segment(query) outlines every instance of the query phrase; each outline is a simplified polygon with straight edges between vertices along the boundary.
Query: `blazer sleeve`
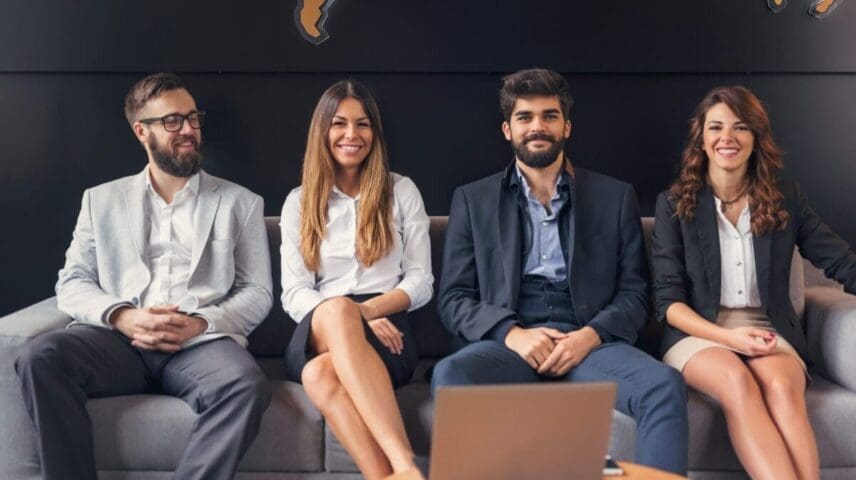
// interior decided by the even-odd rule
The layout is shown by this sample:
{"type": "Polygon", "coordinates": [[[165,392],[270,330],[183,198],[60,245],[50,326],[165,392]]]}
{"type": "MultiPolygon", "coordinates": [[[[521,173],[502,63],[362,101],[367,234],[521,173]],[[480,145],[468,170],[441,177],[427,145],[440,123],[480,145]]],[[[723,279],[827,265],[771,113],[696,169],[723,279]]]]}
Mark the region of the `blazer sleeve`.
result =
{"type": "Polygon", "coordinates": [[[273,304],[271,267],[269,249],[263,214],[263,199],[256,195],[237,237],[234,252],[235,276],[231,291],[218,301],[198,309],[190,314],[201,316],[210,324],[206,333],[226,333],[246,336],[265,319],[273,304]]]}
{"type": "Polygon", "coordinates": [[[675,207],[668,197],[667,192],[661,192],[657,199],[655,214],[655,222],[652,239],[652,264],[654,272],[654,294],[656,305],[656,319],[661,322],[666,321],[666,312],[673,303],[689,303],[687,288],[689,282],[684,261],[684,241],[679,218],[675,214],[675,207]]]}
{"type": "Polygon", "coordinates": [[[452,199],[444,247],[442,271],[438,299],[438,308],[440,317],[448,331],[471,342],[481,340],[494,327],[501,323],[508,323],[517,319],[516,313],[509,309],[481,301],[476,264],[476,256],[471,215],[465,193],[459,187],[455,192],[452,199]]]}
{"type": "Polygon", "coordinates": [[[845,291],[852,294],[856,294],[856,256],[846,241],[833,232],[826,224],[822,222],[814,210],[810,206],[806,195],[796,183],[792,186],[795,203],[792,213],[796,213],[797,243],[801,255],[806,258],[815,266],[822,269],[827,277],[834,279],[844,286],[845,291]]]}
{"type": "Polygon", "coordinates": [[[604,341],[620,339],[632,344],[648,318],[650,305],[650,277],[641,224],[639,210],[633,188],[628,186],[623,195],[619,218],[620,252],[615,293],[611,301],[593,316],[588,325],[595,329],[604,341]]]}
{"type": "Polygon", "coordinates": [[[108,321],[110,313],[121,305],[133,306],[128,300],[117,297],[106,292],[100,287],[97,257],[97,252],[91,208],[91,192],[87,189],[83,195],[79,214],[70,245],[66,252],[66,261],[58,276],[58,281],[55,287],[58,308],[78,321],[105,327],[112,328],[108,321]]]}

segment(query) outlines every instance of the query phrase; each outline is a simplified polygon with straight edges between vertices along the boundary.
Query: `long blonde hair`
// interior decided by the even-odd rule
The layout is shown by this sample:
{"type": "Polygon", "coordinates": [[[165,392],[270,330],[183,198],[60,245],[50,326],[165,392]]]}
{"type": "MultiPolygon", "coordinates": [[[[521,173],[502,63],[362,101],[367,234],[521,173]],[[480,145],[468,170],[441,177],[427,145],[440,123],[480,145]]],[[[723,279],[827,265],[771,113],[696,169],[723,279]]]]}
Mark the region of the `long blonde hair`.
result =
{"type": "Polygon", "coordinates": [[[328,132],[339,105],[345,98],[352,98],[360,102],[369,120],[373,135],[371,148],[360,168],[360,199],[357,214],[356,258],[366,266],[370,266],[385,256],[393,246],[392,207],[392,187],[388,164],[388,154],[378,107],[376,101],[367,88],[361,84],[350,80],[338,82],[327,89],[318,101],[311,120],[303,163],[300,236],[300,250],[306,267],[311,271],[317,271],[320,265],[320,245],[326,233],[328,199],[333,187],[335,178],[335,161],[328,146],[328,132]]]}

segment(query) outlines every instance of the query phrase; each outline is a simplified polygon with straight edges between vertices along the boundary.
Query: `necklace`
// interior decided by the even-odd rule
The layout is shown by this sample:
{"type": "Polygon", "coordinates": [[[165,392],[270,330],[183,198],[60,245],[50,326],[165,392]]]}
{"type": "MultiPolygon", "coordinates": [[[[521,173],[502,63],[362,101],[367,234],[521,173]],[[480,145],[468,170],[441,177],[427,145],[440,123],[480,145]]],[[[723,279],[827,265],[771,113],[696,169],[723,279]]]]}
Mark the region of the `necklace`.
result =
{"type": "Polygon", "coordinates": [[[745,183],[741,190],[734,198],[730,200],[726,200],[717,195],[721,202],[720,210],[724,214],[729,209],[747,193],[748,189],[748,183],[745,183]]]}

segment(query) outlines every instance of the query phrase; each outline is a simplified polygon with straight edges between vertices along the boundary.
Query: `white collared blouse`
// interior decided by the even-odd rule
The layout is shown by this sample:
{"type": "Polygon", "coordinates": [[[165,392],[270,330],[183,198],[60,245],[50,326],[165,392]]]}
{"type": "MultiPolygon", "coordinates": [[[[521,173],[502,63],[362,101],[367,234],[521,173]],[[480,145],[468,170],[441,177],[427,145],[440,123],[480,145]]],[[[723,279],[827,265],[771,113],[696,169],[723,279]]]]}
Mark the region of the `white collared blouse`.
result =
{"type": "Polygon", "coordinates": [[[409,178],[391,172],[394,199],[393,206],[394,244],[390,253],[368,268],[356,258],[356,239],[357,213],[360,197],[351,198],[334,187],[328,202],[328,216],[325,238],[321,241],[319,270],[314,273],[306,269],[300,249],[301,186],[291,190],[284,203],[280,223],[282,235],[281,253],[282,305],[291,318],[299,322],[324,299],[351,294],[385,293],[397,288],[405,292],[411,299],[409,312],[426,304],[433,294],[433,281],[429,232],[429,222],[419,190],[409,178]]]}
{"type": "Polygon", "coordinates": [[[762,307],[758,286],[750,211],[747,205],[741,212],[736,226],[729,221],[721,210],[721,199],[714,197],[716,210],[721,261],[721,286],[720,305],[729,308],[762,307]]]}

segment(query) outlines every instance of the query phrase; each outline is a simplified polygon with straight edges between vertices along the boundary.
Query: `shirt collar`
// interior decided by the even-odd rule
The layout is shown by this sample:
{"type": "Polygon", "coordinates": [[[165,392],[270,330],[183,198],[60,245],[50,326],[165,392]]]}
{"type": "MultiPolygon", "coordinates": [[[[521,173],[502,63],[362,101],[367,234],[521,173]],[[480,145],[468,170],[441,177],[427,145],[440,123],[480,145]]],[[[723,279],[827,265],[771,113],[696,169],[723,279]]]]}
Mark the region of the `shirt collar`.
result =
{"type": "MultiPolygon", "coordinates": [[[[514,165],[514,170],[515,174],[509,176],[509,187],[513,189],[519,189],[522,184],[523,192],[526,198],[532,198],[531,188],[515,160],[514,165]]],[[[558,199],[562,193],[568,191],[570,187],[570,179],[567,171],[563,168],[556,180],[556,185],[555,192],[552,199],[558,199]]]]}
{"type": "MultiPolygon", "coordinates": [[[[179,192],[183,191],[188,190],[195,196],[198,194],[200,182],[200,174],[197,172],[189,178],[183,188],[179,192]]],[[[145,176],[147,188],[151,193],[156,193],[152,185],[151,172],[148,165],[145,168],[145,176]]]]}
{"type": "Polygon", "coordinates": [[[722,201],[714,195],[715,210],[720,222],[733,226],[740,234],[746,234],[751,232],[751,211],[748,204],[740,213],[736,227],[729,221],[721,209],[722,201]]]}
{"type": "Polygon", "coordinates": [[[361,193],[357,193],[356,197],[351,197],[343,192],[334,184],[333,183],[331,191],[331,195],[334,195],[342,199],[360,200],[361,193]]]}

